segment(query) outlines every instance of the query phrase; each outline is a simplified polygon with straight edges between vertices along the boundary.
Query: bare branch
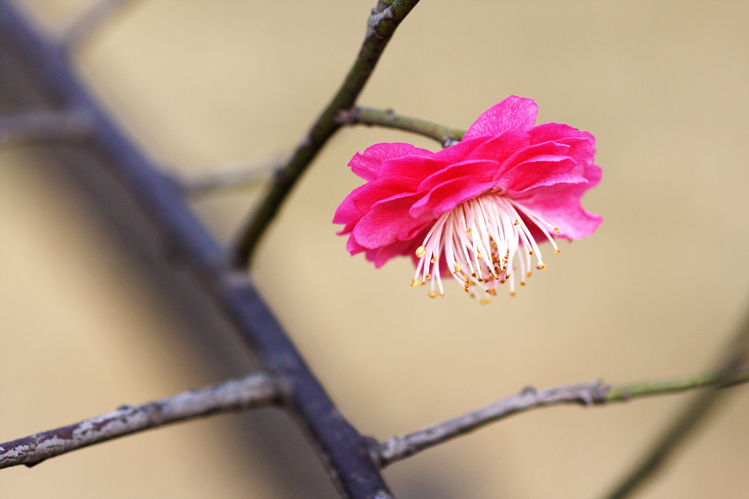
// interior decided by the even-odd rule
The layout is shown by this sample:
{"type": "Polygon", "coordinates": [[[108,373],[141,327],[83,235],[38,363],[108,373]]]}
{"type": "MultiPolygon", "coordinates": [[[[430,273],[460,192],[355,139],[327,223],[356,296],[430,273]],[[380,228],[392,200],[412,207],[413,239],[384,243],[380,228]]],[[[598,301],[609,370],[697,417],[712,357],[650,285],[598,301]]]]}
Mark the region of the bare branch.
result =
{"type": "Polygon", "coordinates": [[[177,422],[218,413],[243,410],[271,404],[278,401],[279,393],[270,376],[263,372],[194,391],[190,391],[134,407],[124,406],[111,413],[74,424],[0,444],[0,469],[23,464],[33,466],[47,459],[85,447],[149,429],[177,422]]]}
{"type": "Polygon", "coordinates": [[[678,447],[714,409],[726,392],[717,388],[724,388],[746,380],[746,362],[749,355],[749,315],[747,315],[735,336],[728,346],[720,363],[713,385],[716,389],[709,390],[694,399],[673,421],[640,460],[605,497],[611,499],[624,499],[657,473],[678,447]]]}
{"type": "Polygon", "coordinates": [[[85,41],[99,28],[117,14],[122,12],[126,6],[132,4],[134,0],[92,0],[88,5],[82,8],[72,16],[61,29],[60,38],[60,44],[64,47],[66,51],[71,51],[85,41]]]}
{"type": "MultiPolygon", "coordinates": [[[[54,102],[61,107],[80,108],[93,115],[94,125],[92,135],[83,147],[61,150],[70,161],[92,161],[103,172],[119,179],[118,185],[141,209],[145,220],[169,249],[169,264],[203,290],[206,301],[215,306],[259,357],[268,372],[272,372],[279,385],[284,409],[309,437],[328,474],[343,496],[357,499],[390,497],[389,489],[372,457],[372,447],[377,443],[362,435],[341,413],[300,354],[246,273],[233,271],[227,261],[225,249],[186,204],[177,182],[167,175],[128,138],[94,100],[75,72],[69,60],[15,9],[9,0],[0,0],[0,47],[12,47],[15,63],[9,70],[22,70],[31,83],[25,93],[34,97],[36,102],[54,102]]],[[[0,104],[13,98],[13,92],[0,92],[0,104]]],[[[0,79],[11,73],[2,70],[0,79]]]]}
{"type": "Polygon", "coordinates": [[[286,160],[275,160],[252,163],[229,165],[222,169],[214,172],[189,175],[181,181],[184,192],[188,197],[200,197],[221,190],[235,189],[255,185],[267,181],[274,170],[278,169],[280,164],[284,164],[286,160]]]}
{"type": "Polygon", "coordinates": [[[358,106],[353,108],[339,111],[336,117],[336,121],[343,125],[353,125],[357,124],[374,125],[413,132],[438,141],[444,148],[462,141],[465,131],[444,126],[418,119],[398,115],[391,109],[384,110],[358,106]]]}
{"type": "Polygon", "coordinates": [[[401,0],[396,2],[380,0],[370,16],[365,40],[355,61],[341,87],[299,144],[287,163],[279,169],[267,192],[256,210],[240,230],[232,251],[232,262],[235,268],[242,269],[248,267],[255,249],[262,235],[277,213],[281,205],[297,181],[327,141],[342,126],[334,119],[340,110],[352,107],[372,73],[380,57],[399,24],[416,5],[419,0],[401,0]]]}
{"type": "Polygon", "coordinates": [[[730,378],[726,379],[722,372],[713,372],[700,375],[669,380],[612,386],[605,384],[598,379],[584,383],[551,388],[537,391],[530,387],[517,394],[475,411],[404,436],[394,437],[379,445],[378,459],[382,467],[426,449],[477,429],[485,425],[518,413],[541,407],[571,403],[586,406],[628,401],[640,397],[677,393],[688,390],[711,386],[735,385],[749,381],[749,367],[745,366],[733,372],[730,378]]]}
{"type": "Polygon", "coordinates": [[[0,116],[0,145],[17,142],[78,139],[84,138],[92,133],[93,121],[89,115],[80,111],[37,111],[9,116],[0,116]]]}

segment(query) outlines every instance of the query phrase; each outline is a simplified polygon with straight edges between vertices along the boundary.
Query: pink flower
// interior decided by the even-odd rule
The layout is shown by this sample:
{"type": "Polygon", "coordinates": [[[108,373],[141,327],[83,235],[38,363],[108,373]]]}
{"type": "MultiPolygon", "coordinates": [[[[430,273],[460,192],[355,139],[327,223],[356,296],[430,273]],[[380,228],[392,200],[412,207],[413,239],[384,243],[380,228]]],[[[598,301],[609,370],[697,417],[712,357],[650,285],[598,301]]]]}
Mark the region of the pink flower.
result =
{"type": "Polygon", "coordinates": [[[589,133],[556,122],[535,126],[538,107],[532,99],[511,96],[484,112],[469,129],[461,142],[435,153],[404,143],[379,143],[354,156],[348,166],[367,182],[352,192],[337,209],[333,222],[346,225],[338,234],[349,234],[347,249],[353,255],[363,252],[378,268],[397,255],[412,255],[417,266],[412,286],[431,284],[430,296],[443,295],[442,276],[452,275],[469,294],[481,296],[481,303],[488,303],[500,284],[509,281],[510,295],[515,295],[515,273],[520,270],[520,286],[531,273],[531,268],[545,269],[539,244],[547,240],[559,254],[555,238],[578,239],[592,234],[603,219],[583,209],[579,202],[586,191],[599,183],[602,170],[594,164],[595,138],[589,133]]]}

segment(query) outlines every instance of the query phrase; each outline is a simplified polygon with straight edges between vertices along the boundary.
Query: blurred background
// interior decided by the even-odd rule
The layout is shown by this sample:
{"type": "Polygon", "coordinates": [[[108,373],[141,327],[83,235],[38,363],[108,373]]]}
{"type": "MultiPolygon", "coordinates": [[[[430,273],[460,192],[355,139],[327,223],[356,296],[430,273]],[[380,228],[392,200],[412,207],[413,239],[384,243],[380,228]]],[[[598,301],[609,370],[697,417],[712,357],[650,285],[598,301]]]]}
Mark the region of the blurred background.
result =
{"type": "MultiPolygon", "coordinates": [[[[596,235],[563,247],[515,298],[500,296],[485,308],[466,298],[456,284],[438,301],[409,286],[413,265],[403,258],[377,270],[361,256],[350,258],[330,219],[341,200],[362,181],[345,166],[352,155],[375,142],[404,140],[436,151],[436,143],[400,132],[364,127],[339,131],[306,174],[263,241],[252,272],[260,290],[343,412],[364,433],[383,439],[470,411],[533,384],[538,388],[602,378],[613,384],[703,372],[716,360],[746,308],[749,286],[747,215],[749,211],[749,2],[472,1],[423,0],[400,26],[358,103],[465,129],[487,108],[511,94],[534,98],[540,106],[539,122],[560,121],[595,134],[604,181],[584,199],[584,207],[605,217],[596,235]]],[[[104,196],[93,172],[81,172],[81,165],[50,164],[40,148],[19,145],[0,150],[0,442],[249,372],[256,364],[215,313],[197,306],[198,293],[163,266],[138,222],[104,196]]],[[[138,144],[175,176],[217,171],[239,162],[279,158],[295,144],[337,88],[357,53],[374,0],[285,2],[139,0],[83,47],[74,59],[95,94],[138,144]]],[[[271,409],[177,425],[78,451],[34,467],[2,470],[0,488],[3,497],[43,498],[208,497],[222,498],[333,497],[335,492],[298,429],[280,412],[271,409]]],[[[384,474],[399,498],[494,498],[597,497],[615,483],[693,395],[680,395],[599,408],[557,407],[517,416],[391,466],[384,474]]],[[[749,486],[749,390],[734,388],[716,413],[640,497],[745,497],[749,486]]],[[[194,209],[221,239],[228,241],[260,193],[256,187],[194,200],[194,209]]],[[[24,0],[17,3],[49,33],[87,1],[24,0]]]]}

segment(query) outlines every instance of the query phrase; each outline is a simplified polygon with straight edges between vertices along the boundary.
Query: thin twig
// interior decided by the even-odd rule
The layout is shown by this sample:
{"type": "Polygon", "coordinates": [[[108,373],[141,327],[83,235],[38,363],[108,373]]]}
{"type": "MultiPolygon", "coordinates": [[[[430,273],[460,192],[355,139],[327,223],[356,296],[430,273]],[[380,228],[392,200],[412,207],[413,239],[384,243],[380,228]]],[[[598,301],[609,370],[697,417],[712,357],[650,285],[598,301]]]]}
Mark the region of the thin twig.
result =
{"type": "MultiPolygon", "coordinates": [[[[541,390],[527,388],[517,394],[475,411],[404,436],[394,437],[380,444],[378,450],[378,460],[383,467],[431,447],[472,431],[485,425],[524,411],[541,407],[564,404],[577,404],[586,406],[628,401],[640,397],[677,393],[688,390],[711,386],[716,386],[726,381],[720,372],[712,372],[701,375],[669,380],[612,386],[605,384],[599,380],[541,390]]],[[[749,382],[749,367],[745,367],[731,376],[730,383],[735,384],[749,382]]]]}
{"type": "Polygon", "coordinates": [[[340,110],[352,107],[373,71],[380,57],[399,24],[419,1],[411,0],[388,1],[380,0],[370,16],[365,40],[353,65],[339,90],[312,126],[284,166],[279,168],[268,190],[256,210],[240,230],[233,247],[231,257],[234,268],[243,269],[248,267],[259,240],[277,213],[281,205],[297,181],[327,141],[342,126],[334,119],[340,110]]]}
{"type": "Polygon", "coordinates": [[[0,116],[0,145],[19,142],[78,139],[84,138],[91,134],[93,125],[91,118],[86,113],[79,111],[34,111],[10,116],[0,116]]]}
{"type": "Polygon", "coordinates": [[[89,4],[82,8],[70,17],[60,31],[60,44],[65,50],[70,51],[77,47],[87,39],[99,28],[105,23],[113,18],[117,14],[122,12],[126,6],[133,3],[134,0],[92,0],[89,4]]]}
{"type": "Polygon", "coordinates": [[[229,165],[220,170],[208,173],[193,174],[182,179],[181,185],[186,196],[195,198],[209,194],[216,191],[234,189],[260,184],[270,178],[272,171],[276,170],[283,162],[278,160],[229,165]]]}
{"type": "Polygon", "coordinates": [[[438,141],[444,148],[461,141],[466,131],[444,126],[418,119],[396,114],[392,109],[385,110],[358,106],[353,108],[339,111],[335,119],[342,125],[350,125],[361,124],[370,126],[374,125],[413,132],[438,141]]]}
{"type": "Polygon", "coordinates": [[[110,413],[74,424],[0,444],[0,469],[20,465],[33,466],[47,459],[85,447],[160,426],[218,413],[243,410],[267,405],[278,402],[279,393],[270,376],[264,373],[257,373],[241,379],[232,380],[195,391],[187,391],[177,395],[137,406],[123,406],[110,413]]]}
{"type": "Polygon", "coordinates": [[[660,470],[678,447],[714,409],[726,392],[719,389],[732,386],[739,380],[747,381],[745,363],[749,354],[749,314],[745,319],[727,348],[722,360],[718,365],[719,369],[714,375],[713,389],[706,391],[692,401],[674,420],[627,474],[621,479],[611,491],[603,496],[609,499],[623,499],[642,486],[660,470]]]}

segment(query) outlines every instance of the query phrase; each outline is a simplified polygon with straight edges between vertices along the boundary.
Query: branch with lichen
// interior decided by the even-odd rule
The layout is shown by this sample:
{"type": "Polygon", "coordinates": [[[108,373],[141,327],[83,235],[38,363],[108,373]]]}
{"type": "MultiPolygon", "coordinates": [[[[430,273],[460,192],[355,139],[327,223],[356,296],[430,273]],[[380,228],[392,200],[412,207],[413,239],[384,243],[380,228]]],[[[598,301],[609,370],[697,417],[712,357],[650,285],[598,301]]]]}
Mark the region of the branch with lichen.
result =
{"type": "Polygon", "coordinates": [[[396,2],[381,0],[371,13],[364,42],[352,67],[338,91],[306,134],[287,162],[277,170],[269,188],[253,214],[240,230],[232,250],[232,261],[235,268],[245,268],[249,266],[256,247],[262,235],[273,220],[281,205],[305,170],[325,144],[342,125],[335,119],[340,111],[351,108],[366,84],[384,50],[399,24],[416,5],[419,0],[401,0],[396,2]]]}
{"type": "Polygon", "coordinates": [[[396,114],[391,108],[385,110],[358,106],[350,109],[340,110],[335,119],[340,123],[344,125],[354,125],[359,124],[371,126],[379,126],[412,132],[436,140],[444,147],[449,146],[461,141],[466,131],[440,125],[423,120],[408,117],[396,114]]]}
{"type": "Polygon", "coordinates": [[[649,396],[672,394],[701,388],[745,383],[749,381],[749,365],[731,374],[730,378],[726,378],[724,372],[711,372],[695,376],[667,380],[617,385],[608,385],[599,380],[539,390],[529,387],[514,395],[477,410],[406,435],[394,437],[380,444],[377,456],[380,466],[384,467],[395,462],[509,416],[537,408],[567,404],[575,404],[584,406],[603,405],[618,402],[624,402],[649,396]]]}
{"type": "Polygon", "coordinates": [[[240,379],[232,380],[198,390],[184,392],[178,395],[136,406],[124,406],[111,413],[59,428],[0,444],[0,469],[20,465],[33,466],[47,459],[92,445],[124,436],[173,423],[220,413],[243,410],[270,405],[279,401],[279,393],[271,377],[263,372],[240,379]]]}

